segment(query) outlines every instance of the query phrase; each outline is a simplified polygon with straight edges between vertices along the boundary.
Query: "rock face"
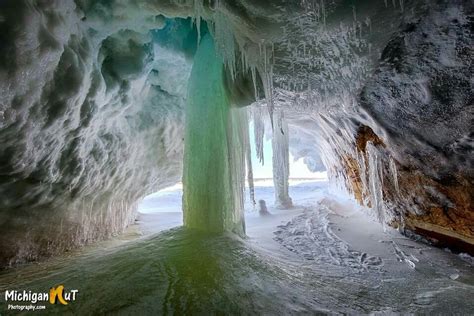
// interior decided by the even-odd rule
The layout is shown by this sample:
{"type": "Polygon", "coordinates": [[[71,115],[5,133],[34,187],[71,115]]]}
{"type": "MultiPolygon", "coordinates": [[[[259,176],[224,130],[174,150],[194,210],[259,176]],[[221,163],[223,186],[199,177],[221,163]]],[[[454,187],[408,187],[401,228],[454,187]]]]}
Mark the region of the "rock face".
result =
{"type": "Polygon", "coordinates": [[[282,111],[288,124],[291,153],[304,158],[314,170],[325,167],[332,178],[344,184],[362,204],[369,205],[381,222],[434,239],[445,245],[467,249],[474,243],[473,186],[473,65],[473,5],[467,1],[365,1],[354,6],[342,1],[171,1],[84,1],[10,1],[0,2],[0,231],[0,265],[4,266],[49,255],[117,233],[133,220],[136,203],[143,195],[179,181],[182,174],[184,110],[189,73],[202,19],[207,21],[225,64],[226,78],[235,78],[244,71],[252,79],[227,83],[231,95],[247,100],[250,88],[257,96],[259,108],[282,111]],[[193,27],[186,17],[192,17],[198,28],[193,27]]]}
{"type": "MultiPolygon", "coordinates": [[[[396,164],[399,193],[386,184],[391,182],[384,176],[383,187],[384,199],[391,203],[394,211],[399,216],[397,223],[428,237],[435,233],[439,241],[443,243],[443,235],[459,239],[459,243],[464,242],[472,244],[474,240],[473,175],[473,137],[472,128],[474,107],[472,86],[473,60],[473,25],[472,15],[467,17],[468,7],[448,6],[443,11],[431,10],[427,16],[406,24],[402,30],[392,38],[382,52],[380,64],[360,94],[361,108],[374,120],[371,125],[382,139],[396,164]]],[[[358,150],[364,151],[359,144],[374,136],[366,132],[357,137],[358,150]]],[[[372,141],[376,147],[383,144],[372,141]]]]}
{"type": "MultiPolygon", "coordinates": [[[[293,115],[293,128],[299,130],[303,128],[311,135],[329,172],[349,189],[360,203],[372,208],[374,214],[381,222],[392,226],[407,234],[416,233],[441,246],[447,246],[457,250],[472,253],[474,241],[473,182],[473,141],[472,137],[473,109],[472,63],[473,25],[473,6],[459,1],[448,3],[439,2],[422,8],[419,15],[405,15],[396,31],[381,45],[377,61],[366,59],[363,50],[359,51],[358,59],[348,64],[353,67],[351,75],[357,74],[357,63],[364,64],[367,69],[373,69],[370,75],[361,71],[352,84],[336,79],[331,83],[325,83],[324,93],[315,93],[316,89],[292,93],[281,91],[280,97],[293,115]],[[342,105],[332,104],[335,95],[325,94],[328,89],[336,89],[344,96],[356,95],[339,101],[342,105]],[[323,105],[318,116],[314,114],[314,102],[323,105]],[[293,110],[296,103],[302,113],[298,114],[293,110]],[[337,87],[330,86],[338,81],[337,87]]],[[[328,57],[327,64],[335,63],[322,70],[331,78],[330,72],[338,72],[337,57],[328,57]]],[[[322,82],[321,76],[312,73],[308,78],[322,82]]],[[[303,148],[310,145],[300,144],[303,148]]]]}

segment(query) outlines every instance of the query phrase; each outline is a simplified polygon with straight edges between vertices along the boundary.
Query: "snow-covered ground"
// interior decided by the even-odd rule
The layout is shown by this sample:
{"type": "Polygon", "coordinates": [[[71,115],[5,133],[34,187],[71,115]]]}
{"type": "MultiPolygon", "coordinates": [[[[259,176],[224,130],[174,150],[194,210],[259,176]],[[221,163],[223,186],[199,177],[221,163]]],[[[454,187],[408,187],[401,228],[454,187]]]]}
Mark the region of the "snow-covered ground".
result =
{"type": "MultiPolygon", "coordinates": [[[[312,314],[316,313],[373,314],[471,314],[474,309],[474,272],[472,258],[466,255],[459,255],[405,238],[396,231],[384,228],[347,196],[329,189],[327,180],[291,182],[290,193],[295,206],[289,210],[273,208],[273,187],[270,181],[257,182],[255,190],[257,200],[265,200],[270,214],[263,216],[247,201],[246,224],[247,237],[243,240],[231,235],[217,236],[197,233],[174,227],[182,225],[181,200],[181,188],[177,186],[152,195],[142,202],[138,222],[125,234],[104,243],[100,243],[49,261],[17,268],[0,274],[0,291],[11,288],[44,290],[55,284],[64,283],[66,287],[79,289],[81,296],[70,310],[90,314],[101,314],[112,311],[119,311],[126,314],[160,314],[184,310],[203,314],[213,311],[225,314],[312,314]]],[[[48,311],[64,312],[61,306],[53,306],[48,311]]]]}
{"type": "MultiPolygon", "coordinates": [[[[394,273],[409,273],[422,267],[438,267],[440,273],[450,279],[465,277],[474,280],[473,258],[465,254],[454,256],[447,250],[442,250],[406,238],[393,229],[385,228],[373,218],[368,210],[358,205],[350,196],[331,187],[326,179],[290,179],[290,195],[293,199],[294,207],[290,209],[278,209],[274,207],[274,193],[272,179],[256,181],[255,186],[256,206],[254,207],[247,196],[245,218],[247,239],[251,245],[263,251],[269,251],[276,255],[295,255],[315,263],[323,262],[348,269],[365,270],[390,271],[394,273]],[[265,200],[270,215],[260,216],[258,209],[258,200],[265,200]]],[[[182,197],[182,185],[178,184],[146,197],[139,207],[138,229],[143,236],[182,225],[181,201],[182,197]]]]}
{"type": "MultiPolygon", "coordinates": [[[[246,205],[246,230],[248,244],[261,253],[317,270],[323,268],[326,274],[352,278],[364,276],[364,282],[371,287],[380,288],[382,293],[392,288],[396,291],[406,288],[406,293],[401,292],[396,295],[411,295],[413,307],[430,306],[434,308],[441,297],[445,301],[455,297],[457,292],[474,295],[474,267],[472,257],[465,254],[455,255],[446,250],[439,249],[407,238],[390,228],[385,228],[370,216],[368,210],[360,206],[346,194],[330,188],[326,179],[314,180],[291,181],[290,192],[294,205],[292,209],[274,209],[274,192],[271,180],[257,181],[255,187],[257,205],[255,209],[247,198],[246,205]],[[258,200],[265,200],[270,215],[263,216],[258,213],[258,200]]],[[[182,188],[180,184],[146,198],[140,208],[139,227],[143,234],[152,233],[182,224],[181,201],[182,188]]],[[[381,312],[388,312],[396,310],[391,307],[381,312]]],[[[468,304],[474,309],[474,301],[468,304]]]]}

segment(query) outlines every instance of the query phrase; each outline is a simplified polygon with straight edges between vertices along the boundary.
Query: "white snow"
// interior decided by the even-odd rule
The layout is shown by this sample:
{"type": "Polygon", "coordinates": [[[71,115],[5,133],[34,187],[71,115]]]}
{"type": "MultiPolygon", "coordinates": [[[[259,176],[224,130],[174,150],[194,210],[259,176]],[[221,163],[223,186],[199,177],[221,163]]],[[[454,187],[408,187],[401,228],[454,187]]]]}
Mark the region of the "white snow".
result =
{"type": "MultiPolygon", "coordinates": [[[[246,211],[247,236],[239,248],[219,248],[213,239],[206,239],[204,249],[207,263],[213,260],[211,254],[220,253],[214,266],[225,271],[212,286],[216,293],[237,299],[243,311],[268,311],[278,302],[284,312],[311,312],[322,311],[349,314],[424,314],[436,311],[442,314],[461,313],[472,309],[474,271],[472,264],[449,252],[407,239],[395,231],[385,231],[377,220],[368,216],[368,210],[362,209],[343,193],[331,190],[327,181],[301,181],[289,185],[295,208],[284,210],[274,208],[274,193],[271,181],[257,181],[255,188],[258,198],[266,200],[270,216],[261,216],[251,208],[246,211]],[[241,293],[253,293],[241,297],[241,293]]],[[[154,290],[151,303],[144,306],[158,308],[166,292],[168,279],[157,279],[162,264],[170,264],[167,268],[172,274],[172,280],[179,280],[192,289],[199,284],[190,276],[180,277],[180,269],[188,266],[189,258],[185,253],[180,253],[180,229],[153,235],[168,228],[181,225],[181,186],[177,185],[148,197],[140,206],[141,214],[137,225],[133,225],[127,234],[116,239],[84,248],[80,253],[70,253],[68,258],[55,258],[49,263],[28,266],[0,276],[0,283],[42,282],[49,285],[49,278],[74,278],[92,298],[100,290],[97,302],[118,303],[107,299],[122,291],[115,284],[125,284],[128,296],[130,283],[139,291],[150,287],[154,290]],[[104,288],[97,288],[97,275],[104,277],[104,288]],[[100,273],[108,273],[106,278],[100,273]]],[[[135,309],[140,310],[144,303],[138,300],[135,309]]],[[[216,240],[234,239],[220,237],[216,240]]],[[[236,245],[229,241],[228,245],[236,245]]]]}
{"type": "MultiPolygon", "coordinates": [[[[416,282],[418,277],[441,278],[447,280],[455,280],[474,277],[472,263],[445,251],[408,239],[389,227],[385,230],[371,211],[359,206],[350,196],[331,187],[326,179],[303,180],[294,179],[290,180],[290,192],[295,206],[290,209],[276,209],[273,184],[271,178],[254,182],[256,199],[265,201],[270,215],[262,217],[247,198],[245,215],[247,240],[252,247],[270,255],[315,266],[322,265],[328,266],[333,272],[346,274],[369,273],[382,282],[416,282]],[[430,270],[430,277],[426,274],[430,270]]],[[[182,225],[181,199],[182,191],[181,183],[146,197],[139,207],[138,228],[144,236],[177,226],[182,225]]]]}

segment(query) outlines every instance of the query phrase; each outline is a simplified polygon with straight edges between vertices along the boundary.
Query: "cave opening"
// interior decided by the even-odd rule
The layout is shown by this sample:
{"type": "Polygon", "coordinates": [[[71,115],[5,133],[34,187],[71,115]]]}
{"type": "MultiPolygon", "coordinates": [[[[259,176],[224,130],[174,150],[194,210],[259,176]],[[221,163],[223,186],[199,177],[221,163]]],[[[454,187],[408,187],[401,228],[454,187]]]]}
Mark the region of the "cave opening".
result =
{"type": "MultiPolygon", "coordinates": [[[[276,194],[273,177],[271,126],[270,121],[266,120],[265,128],[267,132],[262,144],[263,156],[267,158],[265,163],[260,162],[256,152],[256,143],[251,140],[250,145],[253,179],[253,185],[251,189],[247,178],[245,185],[245,195],[243,208],[246,223],[252,228],[258,224],[258,218],[273,213],[291,209],[291,206],[286,208],[276,203],[276,194]],[[265,206],[267,213],[262,212],[261,207],[262,202],[265,206]]],[[[183,226],[183,210],[182,206],[183,190],[183,185],[181,181],[173,185],[145,196],[138,206],[138,225],[145,234],[155,233],[175,227],[183,226]]],[[[327,172],[310,170],[303,158],[296,158],[290,151],[289,156],[289,196],[296,196],[296,202],[306,198],[313,192],[321,189],[336,194],[345,195],[339,188],[331,187],[327,177],[327,172]]],[[[253,122],[250,120],[249,129],[250,135],[254,134],[253,122]]],[[[244,174],[248,174],[248,168],[244,174]]],[[[271,230],[271,226],[265,228],[271,230]]],[[[291,127],[289,133],[291,137],[291,127]]],[[[290,141],[290,149],[292,144],[290,141]]]]}
{"type": "MultiPolygon", "coordinates": [[[[271,140],[271,161],[266,163],[272,170],[271,175],[266,177],[272,180],[275,194],[274,204],[281,209],[288,209],[292,207],[292,201],[289,195],[290,164],[290,133],[282,110],[265,113],[268,109],[254,104],[255,113],[248,107],[238,108],[243,104],[242,95],[251,93],[257,96],[259,82],[254,82],[249,86],[254,88],[253,92],[245,90],[245,69],[232,68],[224,62],[205,21],[200,22],[198,32],[192,21],[188,20],[167,20],[165,28],[153,32],[155,41],[161,45],[165,43],[170,44],[170,38],[174,47],[185,51],[188,58],[192,58],[192,69],[187,89],[185,148],[183,168],[183,213],[185,227],[211,232],[232,231],[242,235],[245,230],[244,210],[246,185],[254,210],[256,206],[254,187],[253,162],[258,160],[264,166],[265,141],[261,139],[267,130],[271,140]],[[268,119],[271,124],[265,128],[268,119]],[[228,74],[233,71],[240,74],[228,74]]],[[[312,178],[311,172],[300,162],[299,170],[292,171],[300,174],[308,172],[300,178],[312,178]]],[[[259,200],[259,204],[266,208],[265,200],[259,200]]],[[[256,81],[257,77],[249,80],[256,81]]]]}

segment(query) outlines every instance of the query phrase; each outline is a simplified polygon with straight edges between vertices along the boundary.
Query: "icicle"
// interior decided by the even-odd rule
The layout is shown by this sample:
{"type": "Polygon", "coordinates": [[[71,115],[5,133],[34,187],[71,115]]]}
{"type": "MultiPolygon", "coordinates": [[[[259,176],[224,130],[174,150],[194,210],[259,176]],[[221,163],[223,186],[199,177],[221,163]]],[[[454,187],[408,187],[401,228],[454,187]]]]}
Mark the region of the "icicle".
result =
{"type": "MultiPolygon", "coordinates": [[[[225,65],[233,80],[235,80],[237,75],[237,60],[236,56],[238,52],[233,30],[227,16],[223,13],[225,10],[220,9],[221,3],[220,1],[215,1],[210,9],[212,16],[205,15],[204,18],[207,18],[208,26],[209,31],[214,39],[218,53],[222,58],[225,65]]],[[[196,26],[198,34],[198,45],[202,35],[200,31],[203,15],[209,12],[205,12],[204,4],[202,0],[193,0],[194,8],[194,13],[193,22],[196,26]]],[[[242,62],[243,70],[248,70],[247,62],[242,62]]],[[[240,50],[243,59],[245,51],[241,49],[240,50]]]]}
{"type": "Polygon", "coordinates": [[[398,177],[397,168],[394,159],[391,157],[390,156],[389,162],[389,166],[390,172],[392,176],[393,182],[395,189],[396,193],[399,194],[399,190],[398,177]]]}
{"type": "Polygon", "coordinates": [[[254,134],[255,145],[256,149],[256,154],[259,161],[263,166],[264,164],[264,152],[263,148],[264,142],[265,124],[263,118],[262,108],[256,105],[253,109],[254,134]]]}
{"type": "Polygon", "coordinates": [[[215,36],[215,40],[218,45],[219,52],[222,56],[227,69],[228,69],[232,79],[235,80],[236,78],[236,48],[234,35],[229,23],[225,15],[218,10],[216,10],[213,16],[215,26],[214,28],[215,36]]]}
{"type": "MultiPolygon", "coordinates": [[[[357,152],[356,154],[358,159],[358,163],[360,170],[360,176],[362,187],[362,193],[369,192],[369,183],[366,165],[366,161],[361,153],[357,152]]],[[[366,194],[362,194],[363,203],[364,205],[368,205],[370,201],[370,197],[366,194]]]]}
{"type": "Polygon", "coordinates": [[[378,149],[369,141],[366,148],[367,152],[368,166],[368,181],[371,204],[372,209],[374,210],[378,220],[382,223],[385,229],[385,214],[383,200],[383,191],[382,193],[383,184],[382,180],[383,178],[381,174],[382,170],[381,166],[381,162],[378,149]]]}
{"type": "Polygon", "coordinates": [[[257,71],[255,67],[251,67],[251,73],[253,84],[255,95],[255,99],[256,101],[260,99],[259,98],[257,86],[257,71]]]}
{"type": "Polygon", "coordinates": [[[231,186],[234,194],[229,198],[233,201],[234,210],[231,212],[232,218],[231,225],[233,231],[237,233],[244,233],[245,231],[244,213],[245,191],[245,182],[246,150],[248,139],[248,118],[246,108],[231,108],[230,113],[230,123],[227,127],[227,141],[229,150],[229,154],[228,158],[231,171],[231,186]]]}
{"type": "MultiPolygon", "coordinates": [[[[249,193],[250,201],[253,203],[254,209],[256,204],[255,198],[254,181],[253,176],[252,159],[251,152],[250,137],[249,133],[248,124],[243,125],[244,130],[245,148],[246,156],[247,174],[247,178],[249,189],[249,193]]],[[[245,119],[248,123],[248,119],[247,109],[245,108],[242,110],[245,111],[245,119]]]]}
{"type": "Polygon", "coordinates": [[[255,209],[256,202],[255,197],[254,181],[253,174],[252,163],[250,145],[249,143],[246,159],[247,165],[247,177],[249,189],[249,197],[255,209]]]}
{"type": "Polygon", "coordinates": [[[272,130],[274,126],[273,117],[274,106],[273,89],[273,70],[272,55],[269,56],[269,54],[267,51],[267,46],[264,42],[260,49],[264,59],[264,67],[262,79],[263,79],[263,83],[265,94],[265,99],[266,97],[268,111],[272,128],[272,130]]]}
{"type": "Polygon", "coordinates": [[[284,118],[282,110],[276,112],[276,123],[273,132],[272,143],[273,157],[272,155],[273,169],[273,177],[275,192],[275,202],[278,208],[288,208],[292,206],[292,201],[289,195],[289,143],[288,126],[286,121],[284,118]]]}
{"type": "Polygon", "coordinates": [[[196,26],[197,30],[197,41],[198,45],[199,45],[201,38],[201,22],[203,10],[203,5],[201,0],[194,0],[194,13],[193,22],[196,26]]]}

